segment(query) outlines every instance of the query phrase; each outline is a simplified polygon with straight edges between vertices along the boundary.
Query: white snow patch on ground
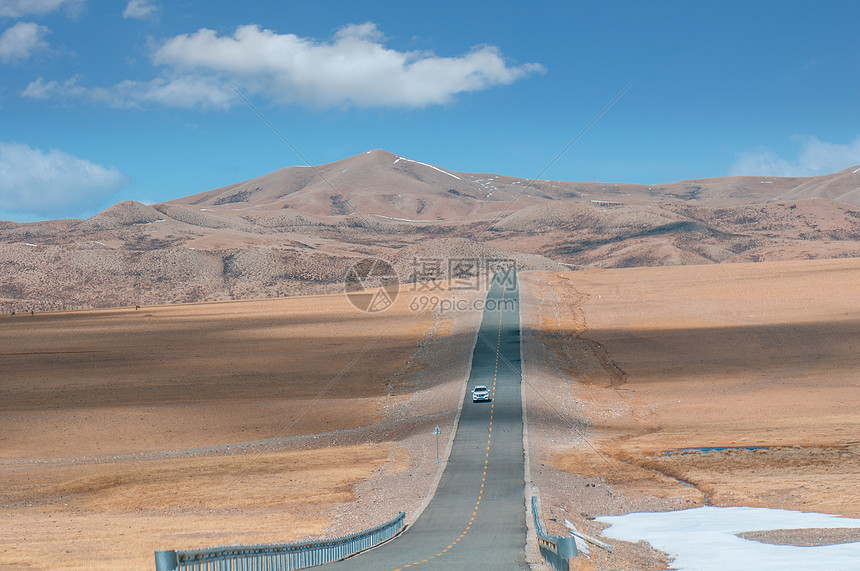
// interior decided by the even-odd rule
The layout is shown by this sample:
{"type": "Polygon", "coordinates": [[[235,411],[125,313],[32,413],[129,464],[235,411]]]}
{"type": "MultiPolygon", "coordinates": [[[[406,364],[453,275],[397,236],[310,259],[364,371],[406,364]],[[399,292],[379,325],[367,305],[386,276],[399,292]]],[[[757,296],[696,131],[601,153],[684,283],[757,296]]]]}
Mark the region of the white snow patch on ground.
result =
{"type": "Polygon", "coordinates": [[[852,174],[856,174],[856,173],[860,172],[860,168],[853,170],[852,173],[852,174]]]}
{"type": "Polygon", "coordinates": [[[682,570],[718,570],[805,569],[856,569],[860,560],[860,542],[825,546],[803,547],[766,544],[737,537],[736,533],[782,529],[827,528],[860,528],[860,520],[819,513],[806,513],[788,510],[746,507],[729,507],[723,508],[706,506],[682,511],[637,513],[596,518],[601,522],[611,525],[601,533],[605,537],[633,542],[644,540],[657,549],[670,554],[674,558],[672,568],[682,570]]]}
{"type": "Polygon", "coordinates": [[[425,166],[452,177],[458,180],[462,180],[461,178],[453,174],[443,170],[435,166],[425,163],[417,161],[403,157],[399,157],[394,161],[395,165],[399,160],[402,160],[425,166]]]}
{"type": "Polygon", "coordinates": [[[25,243],[25,245],[30,246],[36,247],[37,245],[38,244],[30,243],[25,243]]]}
{"type": "Polygon", "coordinates": [[[375,216],[388,219],[400,221],[419,222],[430,222],[431,220],[410,219],[406,218],[400,218],[383,215],[377,214],[370,214],[371,216],[375,216]]]}

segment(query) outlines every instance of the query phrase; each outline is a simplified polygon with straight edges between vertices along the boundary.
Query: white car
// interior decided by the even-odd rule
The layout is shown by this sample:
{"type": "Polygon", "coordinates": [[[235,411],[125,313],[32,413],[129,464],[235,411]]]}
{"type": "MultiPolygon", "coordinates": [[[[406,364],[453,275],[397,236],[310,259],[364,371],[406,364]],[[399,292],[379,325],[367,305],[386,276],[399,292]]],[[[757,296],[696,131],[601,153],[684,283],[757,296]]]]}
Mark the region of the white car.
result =
{"type": "Polygon", "coordinates": [[[483,385],[476,385],[472,390],[472,398],[473,402],[486,401],[490,401],[491,399],[489,390],[487,386],[483,385]]]}

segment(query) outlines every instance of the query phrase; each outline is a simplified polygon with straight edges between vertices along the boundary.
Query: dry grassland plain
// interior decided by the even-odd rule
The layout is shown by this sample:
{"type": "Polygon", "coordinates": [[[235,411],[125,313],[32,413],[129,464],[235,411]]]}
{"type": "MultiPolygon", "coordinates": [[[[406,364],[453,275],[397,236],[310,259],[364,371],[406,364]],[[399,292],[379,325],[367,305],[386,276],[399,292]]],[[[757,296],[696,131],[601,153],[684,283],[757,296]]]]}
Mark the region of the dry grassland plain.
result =
{"type": "MultiPolygon", "coordinates": [[[[343,295],[6,316],[0,320],[0,564],[9,568],[94,569],[152,569],[156,549],[290,541],[347,533],[389,519],[402,509],[413,515],[436,475],[431,429],[439,424],[443,443],[450,436],[481,312],[410,311],[408,302],[423,294],[403,290],[394,307],[377,314],[358,313],[343,295]]],[[[594,517],[633,511],[673,509],[706,504],[764,506],[860,516],[855,499],[860,491],[860,260],[814,261],[520,274],[523,348],[531,478],[540,490],[545,519],[552,532],[563,533],[565,518],[587,533],[600,533],[594,517]],[[730,447],[708,453],[686,450],[700,447],[730,447]]],[[[576,563],[604,568],[660,568],[667,559],[641,544],[621,546],[610,556],[597,550],[576,563]]]]}
{"type": "Polygon", "coordinates": [[[466,371],[479,312],[451,315],[408,309],[415,294],[404,287],[395,305],[384,312],[368,314],[352,308],[345,295],[49,313],[1,317],[0,336],[0,568],[152,569],[156,550],[295,541],[313,537],[342,535],[392,518],[399,510],[412,511],[429,490],[437,467],[427,453],[434,423],[443,426],[443,439],[449,436],[464,378],[434,372],[466,371]],[[374,501],[374,488],[396,488],[389,501],[374,501]]]}
{"type": "MultiPolygon", "coordinates": [[[[595,516],[699,506],[755,506],[860,516],[860,366],[860,259],[605,270],[559,273],[528,273],[522,276],[527,411],[529,415],[532,478],[540,487],[549,518],[560,532],[566,518],[586,532],[599,533],[600,526],[591,521],[595,516]],[[706,453],[695,448],[724,448],[706,453]]],[[[653,553],[618,551],[614,559],[595,549],[600,566],[647,567],[660,563],[653,553]]]]}

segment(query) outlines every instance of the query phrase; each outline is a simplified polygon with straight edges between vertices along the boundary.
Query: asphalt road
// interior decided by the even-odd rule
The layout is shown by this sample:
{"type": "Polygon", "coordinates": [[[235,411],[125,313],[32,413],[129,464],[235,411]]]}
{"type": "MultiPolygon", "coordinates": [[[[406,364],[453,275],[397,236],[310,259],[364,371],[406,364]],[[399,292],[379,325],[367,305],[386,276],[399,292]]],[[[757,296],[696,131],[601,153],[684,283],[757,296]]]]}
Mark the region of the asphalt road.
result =
{"type": "Polygon", "coordinates": [[[397,538],[384,545],[341,562],[325,565],[324,569],[341,570],[394,571],[417,568],[421,570],[485,570],[528,569],[525,559],[526,524],[525,519],[523,435],[521,391],[519,300],[515,275],[498,274],[488,294],[471,370],[469,384],[452,450],[435,496],[418,520],[397,538]],[[490,387],[493,400],[488,403],[471,403],[471,388],[478,383],[490,387]]]}

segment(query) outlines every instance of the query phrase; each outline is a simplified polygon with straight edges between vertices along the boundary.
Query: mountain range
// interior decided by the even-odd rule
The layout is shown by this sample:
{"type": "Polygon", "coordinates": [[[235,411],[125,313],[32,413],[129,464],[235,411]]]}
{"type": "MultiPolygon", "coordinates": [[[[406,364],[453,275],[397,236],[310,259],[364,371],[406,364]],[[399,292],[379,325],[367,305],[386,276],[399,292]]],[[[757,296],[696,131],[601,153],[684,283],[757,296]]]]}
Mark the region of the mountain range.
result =
{"type": "Polygon", "coordinates": [[[652,185],[519,179],[502,175],[458,172],[376,149],[326,165],[285,168],[254,179],[158,204],[122,201],[86,220],[65,219],[27,223],[0,221],[0,310],[38,310],[241,299],[342,291],[346,269],[365,256],[390,261],[403,282],[450,276],[447,260],[512,260],[521,269],[574,269],[719,263],[860,256],[860,167],[817,177],[722,177],[652,185]]]}

